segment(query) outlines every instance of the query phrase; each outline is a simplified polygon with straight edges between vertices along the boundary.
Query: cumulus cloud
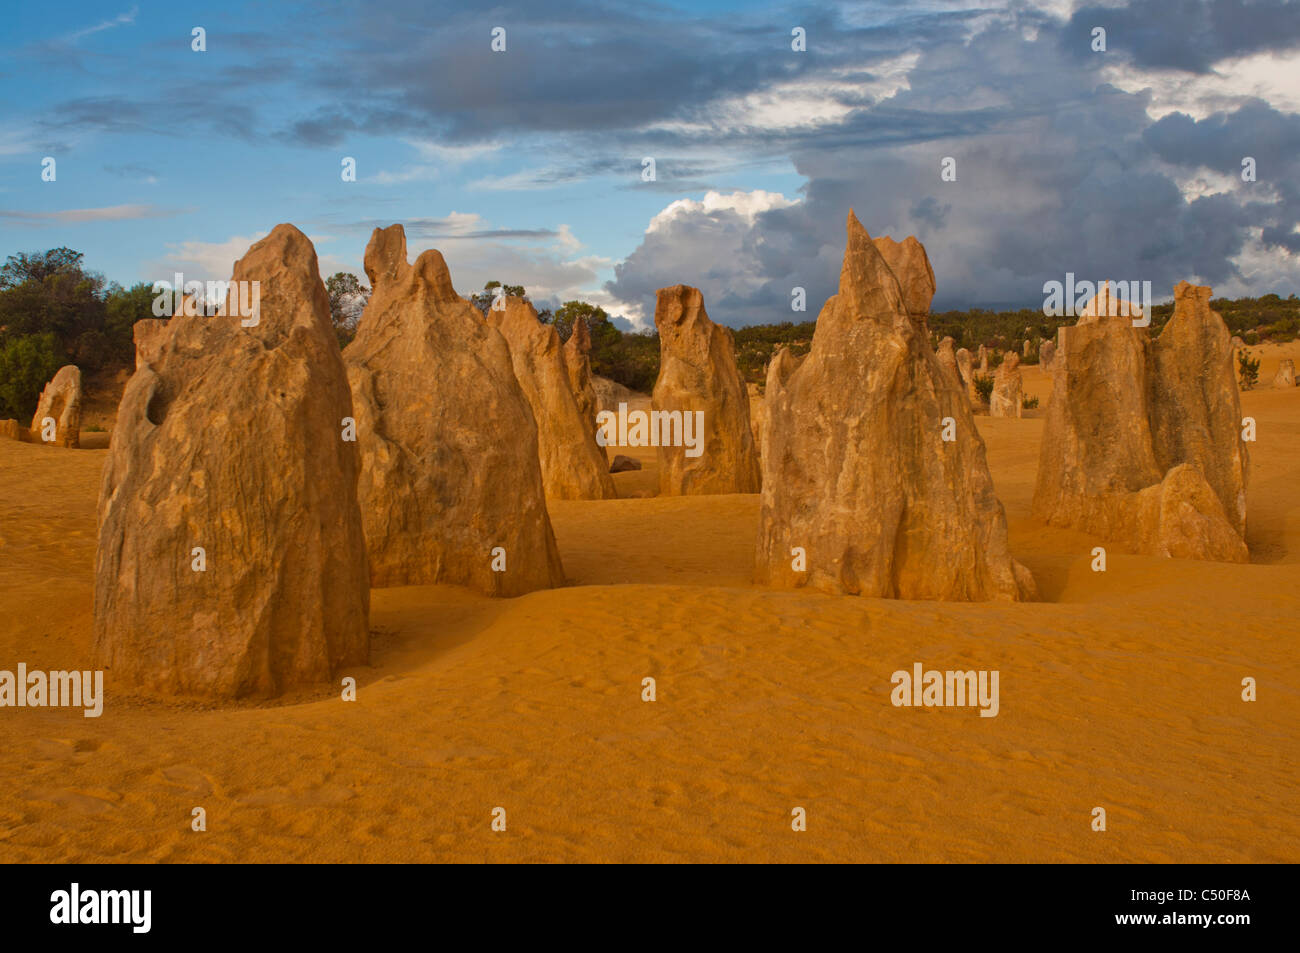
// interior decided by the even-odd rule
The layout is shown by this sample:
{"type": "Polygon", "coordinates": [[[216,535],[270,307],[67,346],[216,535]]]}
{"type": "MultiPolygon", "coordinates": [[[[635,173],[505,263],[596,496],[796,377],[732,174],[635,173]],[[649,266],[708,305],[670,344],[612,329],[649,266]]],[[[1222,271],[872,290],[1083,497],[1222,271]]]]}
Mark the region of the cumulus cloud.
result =
{"type": "MultiPolygon", "coordinates": [[[[605,267],[544,211],[518,229],[452,218],[411,220],[414,240],[447,243],[472,279],[512,280],[567,295],[582,280],[644,325],[654,288],[687,280],[704,288],[712,316],[734,324],[789,318],[790,287],[807,288],[810,316],[836,285],[846,211],[853,206],[872,234],[917,235],[930,251],[939,283],[936,307],[1022,305],[1041,300],[1041,283],[1074,273],[1147,279],[1165,289],[1184,277],[1232,288],[1251,277],[1295,289],[1299,211],[1295,127],[1300,100],[1300,18],[1288,0],[1101,0],[1097,2],[869,3],[687,14],[670,7],[564,0],[543,6],[508,2],[495,8],[508,28],[508,54],[489,54],[481,14],[461,4],[377,0],[363,11],[302,21],[301,55],[278,56],[276,30],[225,37],[229,53],[214,81],[195,82],[184,69],[150,76],[125,92],[110,85],[43,106],[31,133],[0,133],[0,153],[16,154],[54,136],[215,134],[260,149],[269,141],[320,150],[358,139],[405,141],[413,153],[367,165],[375,186],[407,186],[465,172],[464,193],[489,204],[511,191],[521,208],[546,209],[549,190],[584,183],[628,209],[632,190],[664,194],[660,212],[599,292],[605,267]],[[790,51],[791,22],[807,28],[808,52],[790,51]],[[642,156],[656,157],[659,178],[646,184],[638,177],[642,156]],[[1259,181],[1240,181],[1241,157],[1258,159],[1259,181]],[[1092,27],[1107,28],[1107,53],[1091,51],[1092,27]],[[939,179],[942,158],[956,159],[957,181],[939,179]],[[434,18],[438,31],[411,30],[434,18]]],[[[374,189],[393,200],[417,189],[374,189]]],[[[384,209],[376,199],[358,217],[384,209]]],[[[335,198],[332,209],[361,197],[335,198]]]]}
{"type": "Polygon", "coordinates": [[[615,267],[615,279],[607,283],[604,291],[622,303],[621,309],[637,328],[651,325],[656,289],[683,282],[702,288],[708,310],[728,315],[730,323],[745,324],[787,319],[773,310],[773,304],[784,295],[786,315],[789,311],[790,286],[782,283],[782,275],[772,272],[757,243],[759,239],[756,223],[767,212],[792,208],[796,203],[777,193],[758,190],[750,192],[707,193],[702,200],[681,199],[673,202],[652,218],[640,246],[615,267]]]}
{"type": "Polygon", "coordinates": [[[157,259],[145,265],[144,271],[148,281],[172,281],[176,272],[182,273],[186,281],[224,281],[230,278],[236,261],[245,255],[252,245],[270,233],[270,228],[258,229],[253,235],[233,236],[221,242],[208,242],[197,240],[186,240],[166,244],[164,253],[157,259]]]}
{"type": "MultiPolygon", "coordinates": [[[[802,200],[744,215],[685,201],[668,206],[605,287],[610,294],[646,307],[655,288],[682,282],[701,286],[712,316],[733,325],[789,319],[791,287],[805,287],[812,314],[836,289],[847,211],[852,207],[872,234],[915,235],[927,246],[939,283],[934,307],[1031,306],[1042,300],[1042,285],[1071,271],[1083,277],[1151,280],[1162,291],[1187,278],[1224,287],[1241,282],[1245,267],[1258,277],[1298,278],[1287,254],[1298,246],[1300,118],[1236,96],[1233,108],[1198,120],[1178,112],[1152,122],[1150,90],[1124,91],[1104,81],[1099,59],[1059,57],[1059,45],[1079,21],[1051,24],[1035,14],[1031,31],[1015,10],[987,17],[964,44],[944,43],[925,49],[895,93],[790,146],[796,170],[807,179],[802,200]],[[1245,154],[1256,156],[1269,181],[1250,185],[1237,175],[1245,154]],[[940,179],[941,160],[956,159],[957,181],[940,179]]],[[[1251,47],[1245,39],[1224,51],[1251,47]]]]}

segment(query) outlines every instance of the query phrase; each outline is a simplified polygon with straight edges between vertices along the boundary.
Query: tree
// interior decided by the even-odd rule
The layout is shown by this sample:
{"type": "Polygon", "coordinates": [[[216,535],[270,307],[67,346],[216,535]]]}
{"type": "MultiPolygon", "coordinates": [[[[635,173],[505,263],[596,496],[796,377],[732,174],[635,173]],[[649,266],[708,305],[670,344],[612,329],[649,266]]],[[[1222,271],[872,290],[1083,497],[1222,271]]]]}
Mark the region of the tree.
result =
{"type": "Polygon", "coordinates": [[[154,318],[153,303],[155,296],[150,283],[140,282],[126,289],[115,283],[109,286],[104,299],[105,315],[103,332],[106,338],[114,360],[129,366],[134,365],[134,325],[138,320],[154,318]]]}
{"type": "Polygon", "coordinates": [[[328,278],[326,284],[330,307],[330,316],[340,347],[345,347],[355,336],[360,317],[370,297],[371,290],[360,282],[357,276],[351,273],[338,272],[328,278]]]}
{"type": "Polygon", "coordinates": [[[528,296],[523,285],[503,285],[500,281],[492,280],[485,283],[483,291],[471,295],[470,302],[486,317],[498,293],[505,297],[517,297],[528,301],[528,296]]]}
{"type": "Polygon", "coordinates": [[[9,256],[4,266],[0,267],[0,290],[16,287],[28,281],[43,282],[46,278],[56,274],[71,272],[82,273],[83,254],[66,247],[61,247],[31,254],[21,253],[9,256]]]}
{"type": "Polygon", "coordinates": [[[587,322],[589,331],[594,333],[599,322],[608,322],[608,315],[603,308],[584,301],[574,300],[564,303],[554,314],[553,323],[562,341],[566,341],[571,335],[574,322],[580,317],[587,322]]]}
{"type": "Polygon", "coordinates": [[[92,331],[102,331],[105,323],[104,278],[96,273],[84,271],[81,266],[81,254],[66,248],[58,248],[42,253],[13,255],[0,270],[0,340],[52,332],[56,337],[65,357],[71,359],[77,354],[81,336],[92,331]]]}

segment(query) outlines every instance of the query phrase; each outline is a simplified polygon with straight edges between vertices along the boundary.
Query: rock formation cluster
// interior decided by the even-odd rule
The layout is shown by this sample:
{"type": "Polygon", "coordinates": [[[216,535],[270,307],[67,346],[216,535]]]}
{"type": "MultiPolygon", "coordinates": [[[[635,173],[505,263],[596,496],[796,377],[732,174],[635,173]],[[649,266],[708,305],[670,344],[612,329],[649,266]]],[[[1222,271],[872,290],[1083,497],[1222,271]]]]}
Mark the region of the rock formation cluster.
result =
{"type": "Polygon", "coordinates": [[[1072,327],[1062,327],[1053,376],[1053,391],[1046,414],[1033,511],[1036,517],[1054,525],[1074,527],[1130,546],[1138,552],[1165,556],[1243,562],[1249,559],[1245,542],[1247,454],[1240,432],[1242,416],[1232,365],[1232,345],[1223,319],[1208,306],[1212,289],[1181,282],[1175,289],[1175,313],[1156,339],[1131,322],[1137,306],[1116,301],[1105,286],[1072,327]]]}

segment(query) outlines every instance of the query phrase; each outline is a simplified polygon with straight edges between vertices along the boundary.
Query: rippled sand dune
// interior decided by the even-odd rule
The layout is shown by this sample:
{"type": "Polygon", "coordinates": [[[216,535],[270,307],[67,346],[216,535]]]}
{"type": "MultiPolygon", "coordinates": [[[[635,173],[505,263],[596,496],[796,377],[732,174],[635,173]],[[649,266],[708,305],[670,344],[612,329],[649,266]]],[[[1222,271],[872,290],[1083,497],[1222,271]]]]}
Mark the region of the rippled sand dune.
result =
{"type": "MultiPolygon", "coordinates": [[[[647,469],[615,475],[623,499],[550,504],[569,587],[496,601],[448,586],[374,590],[372,666],[357,671],[358,701],[346,704],[333,689],[259,705],[216,708],[121,695],[108,674],[104,716],[89,720],[78,710],[0,708],[0,861],[1272,861],[1300,861],[1300,649],[1300,388],[1244,393],[1242,410],[1258,420],[1249,494],[1249,566],[1134,557],[1111,545],[1107,573],[1090,571],[1092,538],[1029,520],[1042,420],[977,418],[1017,559],[1033,570],[1044,602],[1027,604],[953,604],[881,601],[762,589],[750,585],[758,496],[655,498],[654,452],[638,452],[647,469]],[[981,719],[974,709],[892,707],[890,675],[917,662],[934,669],[999,669],[999,716],[981,719]],[[1241,701],[1241,679],[1258,680],[1258,702],[1241,701]],[[1093,807],[1106,807],[1108,831],[1091,831],[1093,807]],[[807,832],[791,831],[793,807],[807,809],[807,832]],[[207,832],[190,830],[193,807],[207,810],[207,832]],[[644,677],[657,679],[657,702],[640,700],[644,677]],[[507,831],[491,831],[492,810],[506,808],[507,831]]],[[[103,449],[61,450],[0,440],[0,670],[89,668],[96,502],[103,449]]],[[[1262,347],[1261,382],[1271,381],[1280,356],[1300,356],[1300,346],[1262,347]]],[[[1026,367],[1026,392],[1049,397],[1044,374],[1026,367]]]]}

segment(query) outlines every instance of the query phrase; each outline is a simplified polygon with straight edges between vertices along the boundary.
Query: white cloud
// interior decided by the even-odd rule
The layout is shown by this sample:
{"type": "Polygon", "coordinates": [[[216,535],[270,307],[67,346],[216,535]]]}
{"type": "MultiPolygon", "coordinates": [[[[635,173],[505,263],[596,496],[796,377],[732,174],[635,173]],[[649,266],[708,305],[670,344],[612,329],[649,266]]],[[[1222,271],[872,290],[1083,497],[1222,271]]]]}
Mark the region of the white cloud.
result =
{"type": "Polygon", "coordinates": [[[422,158],[450,165],[457,165],[482,158],[500,150],[503,145],[496,143],[483,143],[448,146],[424,140],[406,139],[406,143],[417,150],[422,158]]]}
{"type": "Polygon", "coordinates": [[[788,207],[796,203],[777,193],[759,190],[747,192],[738,190],[728,194],[709,190],[702,200],[682,199],[674,201],[653,217],[647,229],[647,233],[660,231],[678,219],[685,219],[698,214],[709,214],[725,211],[733,212],[751,225],[758,214],[771,209],[788,207]]]}
{"type": "Polygon", "coordinates": [[[583,245],[574,235],[569,225],[565,224],[559,224],[557,231],[557,241],[561,247],[570,252],[579,250],[583,245]]]}
{"type": "Polygon", "coordinates": [[[179,210],[163,208],[148,204],[124,204],[114,206],[56,211],[52,212],[40,212],[17,210],[0,210],[0,218],[6,218],[33,225],[84,223],[102,221],[117,221],[168,217],[179,214],[179,210]]]}
{"type": "Polygon", "coordinates": [[[416,181],[428,181],[438,178],[439,170],[435,167],[423,165],[409,166],[399,171],[392,171],[382,170],[371,177],[363,177],[363,181],[369,184],[386,185],[403,184],[416,181]]]}
{"type": "MultiPolygon", "coordinates": [[[[195,240],[168,243],[162,256],[146,265],[144,273],[148,281],[162,280],[172,282],[176,272],[182,273],[185,281],[226,281],[232,276],[235,263],[247,253],[253,244],[267,237],[271,231],[268,227],[251,235],[233,236],[221,242],[207,242],[195,240]]],[[[337,240],[335,236],[327,234],[314,234],[308,236],[317,251],[318,265],[322,280],[337,272],[351,272],[365,280],[361,259],[351,259],[345,255],[322,252],[321,246],[337,240]]]]}
{"type": "Polygon", "coordinates": [[[469,183],[468,188],[473,190],[494,191],[537,191],[556,187],[569,181],[572,177],[559,170],[547,168],[522,169],[506,175],[496,176],[486,176],[469,183]]]}
{"type": "Polygon", "coordinates": [[[1103,80],[1127,92],[1150,90],[1152,97],[1147,113],[1154,121],[1174,112],[1181,112],[1200,120],[1216,112],[1233,110],[1246,98],[1256,97],[1266,100],[1275,109],[1285,112],[1300,112],[1300,53],[1292,52],[1280,54],[1265,52],[1218,62],[1210,74],[1193,74],[1171,71],[1144,70],[1129,63],[1107,65],[1102,71],[1103,80]]]}
{"type": "Polygon", "coordinates": [[[19,155],[34,152],[36,148],[32,142],[29,133],[25,131],[21,132],[14,129],[0,129],[0,156],[19,155]]]}
{"type": "Polygon", "coordinates": [[[503,145],[496,143],[486,143],[462,145],[446,145],[418,139],[404,139],[405,143],[416,151],[422,161],[397,171],[383,170],[365,180],[370,183],[384,185],[401,184],[417,181],[429,181],[438,179],[444,170],[456,168],[468,162],[479,160],[500,150],[503,145]]]}
{"type": "Polygon", "coordinates": [[[686,135],[714,136],[749,133],[797,132],[842,122],[856,109],[888,98],[909,87],[907,76],[921,58],[919,52],[907,52],[863,70],[840,69],[829,75],[774,83],[765,89],[709,103],[707,111],[689,119],[668,120],[649,126],[650,130],[686,135]]]}
{"type": "Polygon", "coordinates": [[[682,199],[670,203],[650,221],[639,247],[615,267],[617,287],[627,295],[619,299],[607,288],[610,312],[624,314],[637,330],[652,326],[651,302],[656,288],[681,283],[697,286],[704,292],[706,309],[743,308],[742,302],[774,280],[762,258],[764,248],[752,240],[758,215],[769,210],[790,208],[800,204],[777,193],[757,190],[726,193],[708,192],[702,200],[682,199]]]}
{"type": "Polygon", "coordinates": [[[1286,293],[1286,289],[1295,288],[1295,277],[1300,266],[1300,257],[1282,248],[1265,246],[1262,240],[1262,229],[1257,228],[1252,230],[1240,253],[1231,260],[1240,273],[1240,278],[1235,277],[1214,288],[1215,297],[1257,296],[1271,292],[1286,293]]]}
{"type": "Polygon", "coordinates": [[[234,236],[222,242],[206,242],[194,240],[168,243],[163,257],[147,266],[146,273],[153,280],[171,280],[175,272],[183,273],[186,281],[223,281],[230,278],[235,262],[246,254],[251,246],[269,234],[270,229],[263,229],[250,236],[234,236]]]}
{"type": "Polygon", "coordinates": [[[129,11],[109,20],[104,21],[94,26],[77,31],[65,37],[65,42],[74,43],[87,36],[122,25],[133,24],[138,13],[138,7],[133,6],[129,11]]]}

